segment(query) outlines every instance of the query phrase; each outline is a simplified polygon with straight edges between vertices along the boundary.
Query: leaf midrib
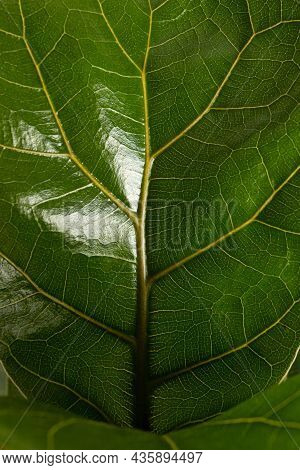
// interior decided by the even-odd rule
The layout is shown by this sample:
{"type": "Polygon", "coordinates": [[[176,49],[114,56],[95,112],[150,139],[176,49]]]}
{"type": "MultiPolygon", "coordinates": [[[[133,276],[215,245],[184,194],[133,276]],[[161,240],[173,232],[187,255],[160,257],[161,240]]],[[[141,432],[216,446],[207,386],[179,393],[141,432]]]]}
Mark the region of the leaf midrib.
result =
{"type": "MultiPolygon", "coordinates": [[[[136,338],[106,325],[81,312],[73,307],[48,293],[38,286],[31,278],[31,277],[18,266],[6,255],[0,251],[0,256],[4,259],[16,269],[36,290],[39,293],[51,301],[61,306],[72,313],[77,315],[89,322],[121,339],[134,345],[136,344],[136,338]]],[[[222,241],[236,233],[246,226],[247,226],[254,222],[257,218],[252,217],[238,227],[233,231],[227,233],[227,234],[203,248],[190,255],[179,264],[174,264],[162,271],[147,280],[148,287],[146,296],[148,299],[149,290],[154,282],[168,274],[184,264],[190,260],[216,246],[222,241]]],[[[263,205],[263,209],[267,206],[278,192],[289,182],[298,171],[300,167],[297,167],[294,171],[281,186],[276,189],[271,198],[270,196],[263,205]]],[[[185,371],[181,369],[173,373],[178,374],[185,371]]],[[[225,353],[225,355],[235,351],[231,350],[225,353]]],[[[272,324],[268,329],[272,328],[272,324]]],[[[162,380],[161,376],[158,380],[162,380]]],[[[295,301],[296,304],[299,301],[295,301]]]]}
{"type": "Polygon", "coordinates": [[[147,88],[147,68],[150,48],[152,29],[153,13],[150,0],[148,2],[150,15],[149,20],[149,26],[146,50],[141,77],[142,83],[144,107],[145,139],[145,163],[144,168],[137,214],[138,218],[138,223],[136,227],[137,263],[137,317],[136,338],[137,342],[136,355],[136,375],[135,379],[136,393],[136,411],[135,416],[137,427],[144,429],[149,429],[149,406],[148,399],[149,395],[148,386],[148,320],[149,310],[148,306],[149,288],[147,280],[148,276],[146,245],[146,215],[148,195],[152,163],[151,156],[151,149],[149,119],[148,99],[147,88]]]}
{"type": "MultiPolygon", "coordinates": [[[[296,20],[281,21],[263,30],[255,33],[249,9],[249,15],[253,33],[239,53],[224,79],[206,109],[183,130],[151,155],[150,146],[150,135],[146,75],[146,71],[149,53],[153,12],[158,8],[152,10],[149,0],[150,18],[149,31],[144,64],[142,69],[135,63],[119,41],[104,12],[100,0],[98,1],[102,16],[120,48],[129,61],[140,71],[143,88],[145,115],[145,136],[146,142],[145,163],[138,209],[137,214],[120,200],[93,175],[89,171],[74,153],[55,108],[46,86],[41,72],[26,37],[26,31],[25,18],[23,14],[21,0],[19,0],[20,9],[23,26],[23,36],[13,35],[24,40],[27,49],[35,68],[64,142],[68,150],[68,154],[52,154],[68,156],[87,178],[121,210],[132,220],[136,231],[137,241],[137,273],[141,290],[137,320],[138,325],[136,338],[102,324],[49,294],[35,284],[33,280],[4,254],[0,253],[1,256],[14,266],[16,270],[26,278],[37,291],[49,299],[75,314],[125,341],[133,344],[137,343],[137,356],[139,348],[143,358],[140,364],[140,374],[142,374],[144,384],[142,388],[142,405],[147,409],[147,375],[143,371],[147,371],[147,341],[148,299],[150,287],[154,282],[196,256],[204,252],[253,222],[278,192],[297,172],[298,168],[277,188],[258,211],[248,220],[224,236],[192,254],[153,276],[149,280],[147,270],[145,239],[145,223],[148,191],[150,181],[151,169],[154,159],[165,151],[182,137],[200,121],[210,111],[239,61],[242,54],[257,35],[274,28],[282,24],[300,22],[296,20]]],[[[277,322],[258,335],[260,336],[270,329],[282,319],[282,316],[277,322]]],[[[1,144],[3,148],[19,151],[23,149],[14,149],[1,144]]],[[[45,154],[45,152],[36,152],[27,150],[30,153],[45,154]]],[[[204,362],[191,366],[195,369],[204,362]]],[[[185,370],[175,372],[176,374],[185,372],[185,370]]],[[[163,380],[167,380],[169,376],[164,376],[163,380]]],[[[231,350],[224,355],[227,355],[232,352],[231,350]]],[[[143,423],[139,423],[144,427],[143,423]]]]}

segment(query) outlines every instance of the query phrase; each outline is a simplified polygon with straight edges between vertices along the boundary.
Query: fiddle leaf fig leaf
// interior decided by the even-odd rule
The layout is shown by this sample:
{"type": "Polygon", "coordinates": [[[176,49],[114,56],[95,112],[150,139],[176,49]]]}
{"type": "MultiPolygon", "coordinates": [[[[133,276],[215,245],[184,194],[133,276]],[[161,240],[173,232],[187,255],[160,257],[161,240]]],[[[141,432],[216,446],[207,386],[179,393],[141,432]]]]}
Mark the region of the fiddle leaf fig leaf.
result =
{"type": "Polygon", "coordinates": [[[163,433],[197,422],[207,420],[281,381],[287,375],[300,344],[299,297],[299,202],[300,198],[299,159],[299,2],[295,0],[271,0],[260,6],[256,0],[122,0],[0,0],[0,358],[7,372],[27,399],[58,405],[75,414],[117,425],[137,427],[163,433]]]}
{"type": "Polygon", "coordinates": [[[290,376],[288,377],[298,374],[300,374],[300,356],[299,352],[298,352],[297,356],[291,367],[288,375],[290,376]]]}
{"type": "Polygon", "coordinates": [[[300,375],[281,384],[273,387],[266,392],[262,392],[245,402],[216,418],[199,425],[188,427],[170,434],[170,439],[175,442],[177,447],[183,449],[187,447],[191,449],[201,448],[206,449],[234,450],[239,449],[244,450],[291,449],[299,449],[300,441],[300,375]]]}
{"type": "Polygon", "coordinates": [[[300,443],[300,375],[283,384],[258,395],[216,418],[201,424],[159,436],[153,433],[138,430],[122,428],[107,424],[88,420],[56,408],[38,404],[31,405],[28,410],[28,404],[22,400],[0,399],[0,412],[1,416],[0,433],[0,448],[15,449],[83,449],[87,450],[100,449],[155,449],[168,450],[191,449],[197,450],[216,449],[248,449],[299,449],[300,443]]]}

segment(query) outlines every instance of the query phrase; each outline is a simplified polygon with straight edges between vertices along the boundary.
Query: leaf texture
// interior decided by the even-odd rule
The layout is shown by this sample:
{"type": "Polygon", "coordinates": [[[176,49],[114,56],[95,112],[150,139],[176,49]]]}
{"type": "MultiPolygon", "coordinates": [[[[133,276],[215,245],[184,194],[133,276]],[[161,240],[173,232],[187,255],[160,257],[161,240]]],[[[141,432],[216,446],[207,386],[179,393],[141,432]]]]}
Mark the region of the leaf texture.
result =
{"type": "Polygon", "coordinates": [[[299,374],[300,370],[300,356],[299,351],[296,357],[295,356],[295,361],[293,363],[291,368],[289,372],[289,377],[294,375],[299,374]]]}
{"type": "Polygon", "coordinates": [[[195,422],[207,420],[285,378],[299,348],[299,107],[299,4],[296,0],[266,1],[262,7],[255,0],[134,0],[125,3],[118,0],[0,0],[0,248],[1,252],[0,301],[0,357],[8,373],[27,398],[57,404],[77,414],[121,425],[142,427],[162,433],[195,422]]]}
{"type": "Polygon", "coordinates": [[[153,433],[121,428],[80,418],[55,408],[34,404],[29,410],[24,401],[0,398],[1,426],[0,424],[0,444],[2,448],[15,449],[139,449],[171,450],[188,449],[200,450],[213,449],[227,450],[232,449],[261,449],[265,450],[290,449],[300,449],[300,377],[298,376],[283,384],[256,396],[219,417],[208,422],[159,436],[153,433]],[[20,414],[23,418],[20,423],[20,414]]]}

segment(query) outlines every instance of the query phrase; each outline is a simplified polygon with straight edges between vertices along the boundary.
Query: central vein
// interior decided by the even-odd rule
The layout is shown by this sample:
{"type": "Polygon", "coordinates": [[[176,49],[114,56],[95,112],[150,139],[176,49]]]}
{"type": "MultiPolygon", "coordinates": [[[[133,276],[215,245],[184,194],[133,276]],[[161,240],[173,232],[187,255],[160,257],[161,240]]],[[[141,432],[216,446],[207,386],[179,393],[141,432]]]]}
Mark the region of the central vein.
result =
{"type": "Polygon", "coordinates": [[[141,75],[143,92],[144,104],[145,138],[145,163],[141,188],[141,191],[137,215],[139,220],[136,226],[137,260],[137,303],[138,307],[137,320],[137,330],[136,369],[136,426],[143,429],[149,429],[149,414],[148,409],[149,405],[148,396],[148,336],[147,332],[148,316],[148,294],[149,294],[146,251],[145,231],[146,213],[149,183],[152,163],[151,155],[148,104],[146,74],[150,45],[152,26],[152,12],[150,3],[149,2],[150,14],[150,20],[147,46],[144,63],[141,75]]]}

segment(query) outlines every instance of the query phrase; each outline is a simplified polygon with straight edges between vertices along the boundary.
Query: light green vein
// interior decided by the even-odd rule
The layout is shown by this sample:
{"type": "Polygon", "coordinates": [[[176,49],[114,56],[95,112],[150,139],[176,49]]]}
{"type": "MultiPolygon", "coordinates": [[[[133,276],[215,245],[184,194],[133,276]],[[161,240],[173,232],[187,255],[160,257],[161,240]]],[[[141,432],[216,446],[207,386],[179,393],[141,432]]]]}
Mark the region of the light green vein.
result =
{"type": "Polygon", "coordinates": [[[9,150],[14,152],[27,154],[40,156],[51,157],[69,157],[69,153],[58,153],[46,152],[42,152],[25,148],[21,148],[5,145],[0,143],[0,148],[2,148],[5,150],[9,150]]]}
{"type": "Polygon", "coordinates": [[[142,73],[142,69],[138,66],[130,56],[126,50],[120,42],[113,29],[109,21],[108,20],[107,16],[106,16],[102,5],[101,0],[98,0],[99,7],[104,20],[114,39],[116,43],[122,52],[126,57],[134,66],[140,73],[142,73]]]}
{"type": "Polygon", "coordinates": [[[55,120],[64,142],[68,150],[70,158],[73,162],[90,181],[103,193],[121,210],[136,224],[136,214],[119,199],[107,188],[88,170],[74,153],[54,105],[49,93],[45,82],[39,66],[35,58],[26,36],[26,29],[25,18],[23,13],[21,0],[19,0],[20,11],[23,25],[23,38],[29,55],[35,68],[49,105],[54,116],[55,120]]]}
{"type": "Polygon", "coordinates": [[[289,307],[277,320],[267,327],[262,331],[244,343],[240,344],[240,345],[222,353],[204,360],[195,363],[188,366],[172,372],[163,376],[157,377],[151,381],[152,386],[157,386],[167,381],[175,378],[185,373],[190,372],[202,366],[209,364],[218,360],[221,360],[248,347],[260,338],[282,322],[282,321],[289,313],[294,306],[299,303],[300,299],[296,299],[289,307]]]}
{"type": "Polygon", "coordinates": [[[165,276],[198,256],[203,253],[214,247],[223,241],[245,228],[256,220],[263,210],[269,205],[276,195],[298,172],[300,167],[297,167],[282,184],[277,187],[262,205],[250,218],[224,235],[220,237],[206,246],[197,250],[191,254],[174,263],[170,265],[166,268],[150,277],[149,282],[151,284],[165,276]]]}
{"type": "Polygon", "coordinates": [[[300,20],[289,20],[285,21],[282,21],[278,23],[260,31],[252,34],[241,50],[237,55],[233,63],[221,84],[216,91],[213,97],[208,105],[201,114],[197,116],[194,120],[179,133],[169,141],[156,151],[152,154],[151,158],[156,158],[174,144],[185,135],[190,130],[198,123],[209,113],[220,94],[226,84],[231,76],[234,70],[240,61],[242,56],[242,55],[252,42],[255,37],[265,32],[275,28],[282,24],[291,23],[296,23],[300,22],[300,20]]]}
{"type": "Polygon", "coordinates": [[[278,231],[282,231],[282,232],[294,235],[299,236],[300,234],[299,232],[296,232],[289,230],[284,229],[270,224],[263,221],[259,219],[258,218],[255,222],[266,226],[278,231]]]}
{"type": "Polygon", "coordinates": [[[88,322],[117,337],[131,344],[135,344],[135,338],[120,331],[106,325],[93,318],[82,312],[72,306],[57,298],[48,293],[36,284],[26,272],[25,272],[11,260],[4,253],[0,252],[0,256],[4,259],[20,273],[32,286],[36,291],[49,300],[54,303],[62,307],[66,310],[88,322]]]}
{"type": "Polygon", "coordinates": [[[99,409],[96,405],[86,398],[81,395],[77,392],[65,384],[58,382],[47,377],[42,376],[34,371],[28,368],[17,359],[13,354],[10,347],[7,344],[0,340],[0,343],[4,345],[9,351],[10,354],[13,359],[21,368],[27,372],[28,372],[41,380],[63,388],[69,391],[73,394],[80,400],[86,403],[95,409],[102,417],[108,421],[110,420],[108,418],[103,411],[99,409]]]}

